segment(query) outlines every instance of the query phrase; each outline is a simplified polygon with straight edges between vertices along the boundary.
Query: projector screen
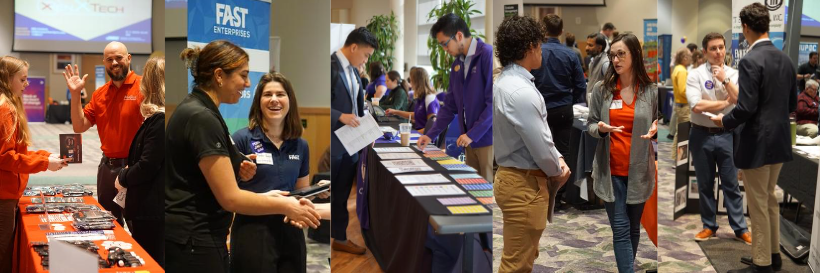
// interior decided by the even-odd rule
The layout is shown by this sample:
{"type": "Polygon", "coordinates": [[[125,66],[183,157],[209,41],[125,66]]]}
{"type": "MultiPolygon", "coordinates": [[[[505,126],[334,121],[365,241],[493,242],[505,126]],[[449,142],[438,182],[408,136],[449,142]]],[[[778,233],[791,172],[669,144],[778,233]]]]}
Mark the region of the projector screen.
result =
{"type": "Polygon", "coordinates": [[[70,0],[15,0],[14,11],[14,34],[13,51],[22,51],[74,53],[101,53],[107,43],[117,41],[124,43],[131,54],[148,54],[152,53],[151,12],[151,1],[91,0],[82,1],[70,0]]]}
{"type": "Polygon", "coordinates": [[[820,1],[803,1],[802,13],[801,32],[802,35],[820,37],[820,22],[817,21],[820,20],[820,1]]]}

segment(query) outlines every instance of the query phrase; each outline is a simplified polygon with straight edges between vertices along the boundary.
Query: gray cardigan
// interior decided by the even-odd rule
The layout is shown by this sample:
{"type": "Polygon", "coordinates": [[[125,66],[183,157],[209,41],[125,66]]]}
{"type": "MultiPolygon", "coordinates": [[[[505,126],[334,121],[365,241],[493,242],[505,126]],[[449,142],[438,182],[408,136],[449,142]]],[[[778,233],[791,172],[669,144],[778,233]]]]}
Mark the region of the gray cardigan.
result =
{"type": "MultiPolygon", "coordinates": [[[[655,184],[655,152],[650,140],[639,138],[647,133],[653,122],[658,116],[658,89],[654,84],[648,87],[644,87],[641,95],[636,97],[635,107],[628,172],[627,204],[639,204],[645,202],[653,192],[655,184]]],[[[589,106],[589,115],[587,123],[588,133],[592,136],[600,139],[597,144],[593,165],[592,177],[594,181],[594,191],[598,197],[607,202],[614,202],[614,197],[610,169],[610,139],[608,133],[599,133],[597,124],[600,120],[610,125],[609,108],[613,98],[612,92],[603,85],[603,80],[595,84],[589,106]]]]}

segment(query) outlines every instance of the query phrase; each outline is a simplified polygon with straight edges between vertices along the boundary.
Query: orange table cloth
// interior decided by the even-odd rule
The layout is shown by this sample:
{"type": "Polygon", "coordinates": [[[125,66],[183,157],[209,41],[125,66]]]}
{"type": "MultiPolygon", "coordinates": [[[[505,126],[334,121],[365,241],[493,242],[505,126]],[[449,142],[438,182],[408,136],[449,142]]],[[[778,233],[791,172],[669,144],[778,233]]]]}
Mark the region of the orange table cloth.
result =
{"type": "MultiPolygon", "coordinates": [[[[30,197],[22,197],[18,205],[20,212],[17,219],[17,230],[15,255],[13,268],[13,272],[32,273],[48,272],[48,270],[44,270],[41,264],[42,260],[30,245],[30,242],[40,241],[47,242],[46,233],[58,231],[52,230],[41,230],[40,225],[47,224],[40,221],[41,213],[31,214],[25,212],[26,206],[31,205],[30,197]]],[[[157,262],[128,234],[122,226],[115,222],[116,227],[113,229],[115,238],[110,241],[120,241],[129,243],[133,246],[129,251],[133,252],[145,261],[145,265],[141,267],[116,267],[104,269],[100,269],[99,272],[164,272],[157,262]]],[[[103,241],[93,241],[99,248],[100,257],[107,258],[109,252],[101,246],[103,241]]],[[[92,204],[102,208],[98,202],[91,196],[84,196],[84,203],[88,204],[92,204]]],[[[63,231],[77,231],[71,226],[71,222],[61,222],[67,228],[63,231]]]]}

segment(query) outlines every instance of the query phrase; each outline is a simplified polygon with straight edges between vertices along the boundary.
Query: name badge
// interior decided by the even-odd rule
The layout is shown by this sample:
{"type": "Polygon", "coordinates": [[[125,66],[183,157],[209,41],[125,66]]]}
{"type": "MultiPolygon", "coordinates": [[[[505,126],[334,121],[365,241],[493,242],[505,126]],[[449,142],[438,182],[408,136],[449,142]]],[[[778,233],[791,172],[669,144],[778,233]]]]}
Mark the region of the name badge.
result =
{"type": "Polygon", "coordinates": [[[257,156],[256,160],[256,164],[267,165],[273,165],[274,163],[273,164],[272,154],[270,153],[258,153],[257,156]]]}
{"type": "Polygon", "coordinates": [[[623,104],[622,100],[613,100],[611,104],[610,109],[622,109],[623,105],[623,104]]]}

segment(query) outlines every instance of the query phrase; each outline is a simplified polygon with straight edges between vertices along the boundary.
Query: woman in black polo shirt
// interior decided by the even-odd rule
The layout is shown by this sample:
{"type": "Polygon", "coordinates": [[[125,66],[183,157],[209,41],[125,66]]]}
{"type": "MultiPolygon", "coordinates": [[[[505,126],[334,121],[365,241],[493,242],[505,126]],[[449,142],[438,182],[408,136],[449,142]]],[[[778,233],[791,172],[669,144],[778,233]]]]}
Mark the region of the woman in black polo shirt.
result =
{"type": "MultiPolygon", "coordinates": [[[[257,87],[249,115],[249,126],[232,134],[237,148],[242,154],[256,154],[257,171],[252,180],[238,184],[240,188],[259,193],[275,190],[288,191],[309,187],[309,150],[307,141],[301,138],[302,126],[292,85],[281,73],[270,73],[262,76],[257,87]]],[[[306,249],[303,230],[284,222],[284,215],[253,216],[237,214],[231,231],[231,272],[306,272],[306,249]]]]}
{"type": "Polygon", "coordinates": [[[233,212],[249,215],[284,214],[290,219],[316,227],[320,219],[310,200],[259,194],[239,189],[238,176],[247,181],[255,174],[255,164],[243,161],[243,156],[234,146],[218,108],[221,103],[236,104],[244,89],[250,86],[249,79],[248,53],[226,40],[212,41],[203,48],[186,48],[181,54],[181,58],[186,61],[194,79],[193,91],[179,105],[169,120],[166,130],[166,144],[167,180],[165,192],[166,258],[166,271],[171,272],[229,272],[229,260],[226,242],[233,212]]]}

